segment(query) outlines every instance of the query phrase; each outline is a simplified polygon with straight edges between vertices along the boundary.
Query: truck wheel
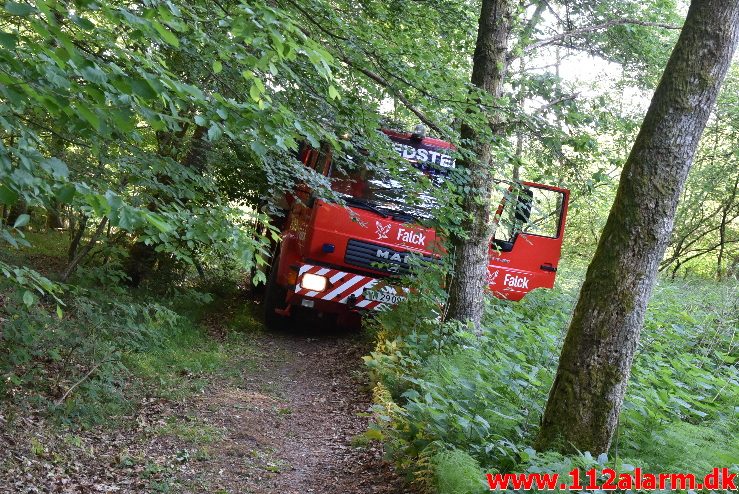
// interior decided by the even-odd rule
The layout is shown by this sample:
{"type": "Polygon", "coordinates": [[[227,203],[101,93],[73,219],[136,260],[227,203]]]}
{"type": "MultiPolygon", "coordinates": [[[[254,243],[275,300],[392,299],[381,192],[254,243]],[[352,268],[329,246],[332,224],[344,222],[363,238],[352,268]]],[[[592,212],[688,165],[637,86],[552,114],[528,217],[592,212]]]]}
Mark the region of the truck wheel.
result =
{"type": "Polygon", "coordinates": [[[275,309],[286,309],[285,299],[288,291],[277,283],[278,263],[277,257],[275,255],[266,286],[263,301],[265,326],[271,330],[288,330],[293,318],[279,315],[275,311],[275,309]]]}

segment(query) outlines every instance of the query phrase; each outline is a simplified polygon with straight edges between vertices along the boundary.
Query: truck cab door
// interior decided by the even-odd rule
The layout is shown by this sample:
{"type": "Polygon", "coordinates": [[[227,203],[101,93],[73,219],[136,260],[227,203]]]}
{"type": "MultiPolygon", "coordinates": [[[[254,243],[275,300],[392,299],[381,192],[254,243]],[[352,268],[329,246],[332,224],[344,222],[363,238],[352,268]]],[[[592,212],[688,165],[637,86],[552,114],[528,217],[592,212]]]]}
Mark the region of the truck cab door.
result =
{"type": "Polygon", "coordinates": [[[493,294],[499,298],[517,301],[535,288],[553,288],[560,257],[569,197],[569,191],[561,188],[528,182],[518,184],[500,183],[496,194],[499,198],[499,206],[493,218],[495,230],[489,253],[488,276],[488,285],[493,294]]]}

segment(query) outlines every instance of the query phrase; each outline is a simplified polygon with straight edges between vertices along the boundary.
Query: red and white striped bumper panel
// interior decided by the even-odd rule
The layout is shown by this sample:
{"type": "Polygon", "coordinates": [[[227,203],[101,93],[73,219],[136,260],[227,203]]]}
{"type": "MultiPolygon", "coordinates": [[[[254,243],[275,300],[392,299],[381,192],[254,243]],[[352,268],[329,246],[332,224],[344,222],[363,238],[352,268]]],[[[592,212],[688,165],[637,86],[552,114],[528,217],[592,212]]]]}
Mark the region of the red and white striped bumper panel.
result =
{"type": "MultiPolygon", "coordinates": [[[[351,296],[355,297],[354,307],[363,309],[386,310],[390,307],[385,302],[366,300],[363,296],[364,290],[371,288],[378,284],[380,280],[368,276],[356,275],[338,270],[305,264],[300,267],[299,271],[298,282],[295,287],[296,295],[321,300],[346,304],[351,296]],[[301,286],[302,275],[308,273],[328,277],[328,287],[322,292],[307,290],[301,286]]],[[[380,290],[390,290],[395,294],[395,289],[390,286],[381,286],[380,290]]]]}

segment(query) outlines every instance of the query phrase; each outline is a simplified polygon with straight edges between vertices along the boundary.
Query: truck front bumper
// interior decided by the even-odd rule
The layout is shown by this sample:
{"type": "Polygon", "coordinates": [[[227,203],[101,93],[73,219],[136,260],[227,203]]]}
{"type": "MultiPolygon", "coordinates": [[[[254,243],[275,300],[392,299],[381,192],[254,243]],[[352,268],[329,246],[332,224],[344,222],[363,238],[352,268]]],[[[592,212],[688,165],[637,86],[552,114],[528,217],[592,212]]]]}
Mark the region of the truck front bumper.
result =
{"type": "Polygon", "coordinates": [[[313,308],[320,311],[337,313],[349,310],[388,310],[395,301],[399,301],[405,298],[405,289],[386,284],[384,280],[373,277],[344,272],[339,270],[308,264],[300,264],[298,268],[297,282],[293,289],[288,295],[288,303],[313,308]],[[309,289],[303,286],[303,277],[307,274],[323,277],[327,280],[324,290],[309,289]],[[370,299],[365,296],[365,291],[370,291],[375,297],[379,293],[385,301],[370,299]]]}

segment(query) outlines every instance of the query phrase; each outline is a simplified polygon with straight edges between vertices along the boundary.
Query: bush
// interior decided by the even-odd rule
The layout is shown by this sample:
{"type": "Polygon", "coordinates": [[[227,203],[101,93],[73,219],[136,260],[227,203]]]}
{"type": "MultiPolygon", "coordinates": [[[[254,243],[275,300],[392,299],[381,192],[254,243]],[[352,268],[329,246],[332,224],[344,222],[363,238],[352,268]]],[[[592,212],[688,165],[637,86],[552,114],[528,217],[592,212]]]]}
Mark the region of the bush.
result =
{"type": "MultiPolygon", "coordinates": [[[[556,289],[530,293],[520,304],[493,300],[487,301],[483,332],[479,335],[459,323],[439,323],[423,297],[378,318],[378,346],[366,360],[374,376],[388,389],[400,408],[385,430],[396,457],[422,459],[425,449],[439,443],[445,451],[461,451],[491,471],[523,471],[528,467],[582,464],[590,455],[577,459],[537,455],[529,448],[535,437],[554,373],[577,287],[565,279],[556,289]],[[428,316],[419,320],[419,306],[428,316]]],[[[702,475],[709,466],[733,466],[739,457],[739,444],[729,438],[739,435],[738,411],[739,389],[738,353],[735,338],[737,315],[736,285],[703,282],[677,283],[660,281],[651,302],[612,452],[614,466],[627,462],[652,471],[690,471],[702,475]]]]}
{"type": "Polygon", "coordinates": [[[66,306],[63,312],[42,306],[27,308],[19,296],[9,295],[7,303],[0,307],[0,318],[4,319],[0,344],[0,395],[5,400],[29,404],[56,412],[67,421],[81,417],[95,421],[109,414],[119,411],[123,405],[122,392],[126,370],[122,362],[123,355],[159,348],[186,328],[190,322],[160,303],[139,302],[126,293],[115,291],[102,292],[98,290],[90,291],[76,288],[65,296],[66,306]]]}
{"type": "Polygon", "coordinates": [[[456,449],[451,450],[445,450],[435,455],[432,460],[434,468],[434,478],[437,491],[440,494],[478,494],[486,491],[483,479],[482,471],[476,460],[466,453],[456,449]]]}

